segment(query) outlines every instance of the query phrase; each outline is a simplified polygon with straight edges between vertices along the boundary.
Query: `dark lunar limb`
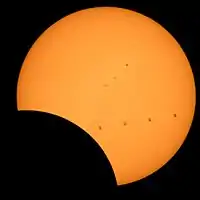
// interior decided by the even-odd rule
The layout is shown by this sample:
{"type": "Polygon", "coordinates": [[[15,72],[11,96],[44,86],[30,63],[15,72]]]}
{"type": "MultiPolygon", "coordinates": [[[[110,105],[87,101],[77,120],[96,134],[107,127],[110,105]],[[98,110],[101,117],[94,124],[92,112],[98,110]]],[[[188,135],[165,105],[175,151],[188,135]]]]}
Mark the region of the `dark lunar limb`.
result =
{"type": "Polygon", "coordinates": [[[7,132],[9,141],[8,142],[7,149],[9,160],[8,159],[7,177],[10,190],[16,197],[29,195],[49,197],[67,197],[73,190],[73,197],[81,191],[83,191],[86,196],[94,194],[107,194],[115,191],[116,185],[116,180],[111,166],[106,156],[100,147],[89,135],[76,125],[60,117],[46,113],[33,111],[19,111],[16,114],[12,122],[13,132],[7,132]]]}

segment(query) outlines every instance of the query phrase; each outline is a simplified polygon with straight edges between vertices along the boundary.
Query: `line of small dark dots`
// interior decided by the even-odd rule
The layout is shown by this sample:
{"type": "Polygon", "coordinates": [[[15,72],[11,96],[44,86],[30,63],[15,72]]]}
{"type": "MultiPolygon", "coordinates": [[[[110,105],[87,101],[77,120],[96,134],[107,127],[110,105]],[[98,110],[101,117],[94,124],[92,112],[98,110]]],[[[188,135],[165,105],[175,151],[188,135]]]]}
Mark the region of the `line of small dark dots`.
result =
{"type": "MultiPolygon", "coordinates": [[[[125,126],[129,125],[128,124],[127,121],[124,121],[123,124],[125,126]]],[[[99,130],[102,130],[102,126],[100,125],[98,126],[99,130]]],[[[149,120],[147,121],[152,122],[152,119],[150,118],[147,119],[149,120]]],[[[175,117],[177,117],[177,115],[175,114],[172,115],[175,117]]]]}

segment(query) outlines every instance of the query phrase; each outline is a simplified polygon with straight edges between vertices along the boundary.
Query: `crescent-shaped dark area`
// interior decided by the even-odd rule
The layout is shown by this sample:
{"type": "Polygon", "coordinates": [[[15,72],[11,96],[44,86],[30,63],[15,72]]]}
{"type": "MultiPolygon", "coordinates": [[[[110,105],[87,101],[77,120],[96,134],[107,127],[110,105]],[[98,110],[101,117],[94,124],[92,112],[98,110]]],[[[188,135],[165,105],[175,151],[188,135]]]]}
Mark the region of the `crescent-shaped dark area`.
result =
{"type": "Polygon", "coordinates": [[[36,197],[43,195],[45,197],[66,197],[72,193],[74,198],[77,196],[91,195],[96,194],[103,195],[107,195],[114,192],[117,186],[115,176],[111,166],[104,152],[91,136],[79,127],[71,122],[65,119],[55,115],[43,112],[35,111],[17,111],[14,116],[12,126],[13,131],[8,134],[9,138],[8,147],[10,155],[9,162],[9,173],[10,187],[14,194],[16,192],[16,197],[25,195],[28,199],[33,195],[36,197]]]}

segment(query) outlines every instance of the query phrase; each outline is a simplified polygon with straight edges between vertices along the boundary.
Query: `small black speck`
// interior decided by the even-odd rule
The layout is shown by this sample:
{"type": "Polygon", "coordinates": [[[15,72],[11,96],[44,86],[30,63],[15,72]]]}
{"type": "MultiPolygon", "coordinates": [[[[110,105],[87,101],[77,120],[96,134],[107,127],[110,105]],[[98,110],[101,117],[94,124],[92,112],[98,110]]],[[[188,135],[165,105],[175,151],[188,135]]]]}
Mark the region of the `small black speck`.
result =
{"type": "Polygon", "coordinates": [[[178,115],[174,114],[174,118],[175,117],[178,115]]]}
{"type": "Polygon", "coordinates": [[[126,126],[127,124],[126,120],[124,123],[123,121],[123,125],[126,126]]]}
{"type": "Polygon", "coordinates": [[[102,130],[102,126],[98,125],[100,126],[98,126],[99,130],[102,130]]]}
{"type": "Polygon", "coordinates": [[[148,118],[148,121],[151,122],[151,118],[148,118]]]}
{"type": "Polygon", "coordinates": [[[125,64],[126,68],[128,65],[129,64],[125,64]]]}

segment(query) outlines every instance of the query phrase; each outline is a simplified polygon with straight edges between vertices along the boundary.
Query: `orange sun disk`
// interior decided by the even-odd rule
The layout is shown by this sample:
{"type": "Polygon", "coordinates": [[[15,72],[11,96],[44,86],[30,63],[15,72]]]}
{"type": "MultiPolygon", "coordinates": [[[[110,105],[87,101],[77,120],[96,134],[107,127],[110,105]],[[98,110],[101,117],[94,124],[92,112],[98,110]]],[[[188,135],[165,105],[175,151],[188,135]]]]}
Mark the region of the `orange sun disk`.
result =
{"type": "Polygon", "coordinates": [[[19,110],[35,110],[55,114],[65,118],[76,124],[83,129],[95,139],[106,154],[112,166],[119,185],[125,184],[139,180],[151,174],[160,168],[170,160],[182,145],[190,129],[194,113],[196,100],[194,77],[189,63],[179,44],[164,28],[149,18],[138,13],[126,9],[111,7],[100,7],[87,9],[68,15],[54,24],[43,33],[31,48],[23,64],[19,77],[17,91],[17,105],[19,110]]]}

